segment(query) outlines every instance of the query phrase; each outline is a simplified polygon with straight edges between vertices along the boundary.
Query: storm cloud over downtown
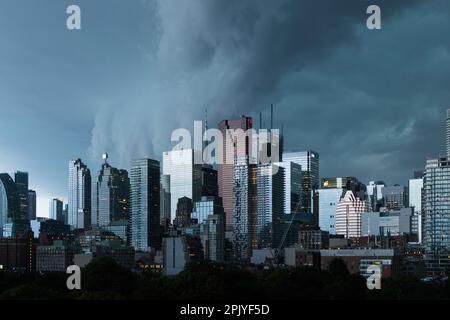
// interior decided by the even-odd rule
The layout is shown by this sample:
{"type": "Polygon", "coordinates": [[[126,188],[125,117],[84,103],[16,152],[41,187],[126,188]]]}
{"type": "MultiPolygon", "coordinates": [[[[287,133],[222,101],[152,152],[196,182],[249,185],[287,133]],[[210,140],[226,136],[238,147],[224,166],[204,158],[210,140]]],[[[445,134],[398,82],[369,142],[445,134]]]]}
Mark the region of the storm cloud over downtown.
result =
{"type": "MultiPolygon", "coordinates": [[[[313,299],[449,298],[450,222],[450,2],[446,0],[51,0],[0,0],[0,300],[27,297],[90,299],[198,299],[238,297],[313,299]],[[193,163],[196,153],[209,145],[204,142],[177,151],[173,133],[185,128],[194,136],[196,122],[202,129],[229,129],[268,128],[282,132],[282,159],[267,163],[250,163],[247,148],[240,154],[235,144],[218,147],[235,161],[228,166],[193,163]],[[66,286],[67,267],[82,278],[66,286]],[[169,161],[173,154],[188,161],[182,165],[169,161]],[[378,276],[376,285],[368,283],[372,276],[378,276]]],[[[203,310],[185,308],[175,308],[179,315],[193,315],[203,310]]],[[[249,316],[249,310],[238,307],[235,311],[249,316]]],[[[209,305],[208,316],[219,314],[209,305]]],[[[266,143],[272,154],[275,142],[266,143]]]]}

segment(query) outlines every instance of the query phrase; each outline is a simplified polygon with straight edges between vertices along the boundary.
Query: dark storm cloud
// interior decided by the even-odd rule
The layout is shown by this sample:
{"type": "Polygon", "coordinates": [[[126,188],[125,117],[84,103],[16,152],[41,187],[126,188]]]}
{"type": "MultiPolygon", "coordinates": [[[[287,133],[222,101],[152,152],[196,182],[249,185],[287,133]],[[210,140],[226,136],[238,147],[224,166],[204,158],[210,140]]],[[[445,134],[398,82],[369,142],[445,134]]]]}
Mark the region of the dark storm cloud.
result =
{"type": "Polygon", "coordinates": [[[287,150],[311,148],[321,153],[321,174],[331,176],[354,175],[362,180],[383,179],[390,183],[404,183],[414,169],[423,167],[426,157],[435,157],[443,148],[443,131],[445,109],[450,106],[449,80],[450,74],[450,3],[446,0],[415,1],[311,0],[204,0],[75,1],[82,9],[82,31],[70,33],[65,27],[65,8],[74,1],[47,0],[45,7],[37,1],[3,0],[0,5],[0,171],[19,169],[30,171],[33,185],[49,197],[66,195],[67,160],[79,156],[85,159],[95,173],[102,152],[109,151],[113,165],[129,168],[131,159],[139,157],[161,158],[161,151],[171,148],[170,135],[173,129],[181,127],[192,129],[193,120],[201,120],[207,107],[210,127],[222,119],[248,114],[257,118],[262,111],[267,125],[270,104],[275,103],[275,125],[284,124],[287,150]],[[366,28],[366,7],[376,2],[382,9],[382,30],[371,31],[366,28]]]}
{"type": "Polygon", "coordinates": [[[448,4],[444,1],[421,2],[417,1],[381,1],[383,30],[370,32],[365,26],[368,1],[250,1],[160,1],[156,5],[159,28],[157,51],[149,53],[154,68],[144,90],[148,93],[142,105],[126,106],[127,114],[123,115],[124,106],[99,114],[93,134],[92,153],[99,154],[103,148],[116,150],[123,163],[127,163],[137,153],[143,156],[151,151],[158,157],[163,148],[168,148],[171,129],[181,126],[191,128],[193,119],[202,119],[204,107],[208,108],[210,123],[245,113],[255,116],[261,111],[266,111],[271,102],[276,104],[276,124],[285,123],[287,148],[293,150],[309,147],[322,153],[322,173],[329,175],[356,175],[364,180],[375,179],[403,182],[414,168],[423,166],[425,156],[437,153],[440,146],[439,126],[448,97],[442,82],[447,81],[448,73],[442,70],[448,51],[448,41],[438,32],[448,27],[448,4]],[[114,120],[131,124],[119,131],[114,120]],[[432,124],[433,134],[425,127],[432,124]]]}

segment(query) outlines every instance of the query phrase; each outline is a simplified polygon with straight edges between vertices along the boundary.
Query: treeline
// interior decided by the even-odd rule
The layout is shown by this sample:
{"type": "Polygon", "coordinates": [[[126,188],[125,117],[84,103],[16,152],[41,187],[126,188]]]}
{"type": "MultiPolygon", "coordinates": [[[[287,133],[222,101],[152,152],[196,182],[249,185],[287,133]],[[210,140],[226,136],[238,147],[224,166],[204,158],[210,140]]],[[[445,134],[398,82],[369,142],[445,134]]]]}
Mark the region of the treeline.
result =
{"type": "Polygon", "coordinates": [[[329,300],[346,299],[450,299],[450,283],[424,283],[419,279],[403,276],[396,276],[382,280],[382,290],[367,290],[365,279],[357,275],[350,275],[344,263],[340,259],[333,260],[328,271],[318,271],[308,268],[275,269],[254,271],[241,270],[237,267],[215,264],[204,261],[190,264],[178,276],[171,278],[151,273],[135,273],[120,266],[111,258],[99,258],[92,262],[82,270],[82,290],[69,291],[66,286],[67,274],[57,273],[41,275],[19,275],[0,272],[0,299],[48,299],[107,300],[136,299],[193,301],[198,300],[234,301],[247,300],[257,301],[325,299],[329,300]]]}

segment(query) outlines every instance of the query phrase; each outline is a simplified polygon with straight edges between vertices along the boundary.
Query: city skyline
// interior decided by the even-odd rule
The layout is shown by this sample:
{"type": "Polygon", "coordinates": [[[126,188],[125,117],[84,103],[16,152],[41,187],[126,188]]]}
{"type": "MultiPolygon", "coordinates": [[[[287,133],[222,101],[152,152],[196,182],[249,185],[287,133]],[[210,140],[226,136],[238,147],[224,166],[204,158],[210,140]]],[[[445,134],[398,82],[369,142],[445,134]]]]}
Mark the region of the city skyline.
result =
{"type": "Polygon", "coordinates": [[[112,166],[129,170],[133,159],[148,157],[161,161],[163,151],[170,150],[170,132],[179,127],[191,128],[194,120],[202,120],[207,106],[209,127],[217,127],[218,122],[245,114],[257,119],[261,111],[267,127],[270,104],[276,105],[275,127],[285,126],[285,151],[316,150],[321,156],[321,176],[355,176],[366,184],[371,180],[384,180],[388,185],[399,184],[406,185],[414,170],[424,168],[426,159],[445,154],[443,114],[450,105],[450,95],[444,84],[449,82],[449,44],[437,30],[448,30],[449,2],[436,0],[424,6],[415,1],[403,4],[380,1],[383,11],[383,31],[369,34],[365,27],[364,4],[324,1],[318,6],[309,1],[283,1],[277,4],[262,1],[234,2],[225,7],[223,3],[213,2],[207,6],[190,3],[183,4],[183,10],[169,1],[144,1],[125,5],[117,1],[78,1],[83,14],[83,26],[79,33],[70,33],[65,27],[65,3],[49,0],[46,6],[22,1],[3,1],[0,5],[0,36],[5,40],[0,55],[1,77],[0,172],[24,171],[29,173],[29,187],[37,192],[37,214],[47,216],[49,199],[62,198],[67,202],[67,162],[80,157],[94,173],[100,168],[102,152],[110,153],[112,166]],[[314,17],[305,22],[303,10],[314,17]],[[181,53],[171,50],[176,44],[181,48],[181,53]],[[232,27],[231,22],[234,16],[240,17],[232,27]],[[237,65],[241,67],[237,75],[233,71],[237,65]],[[114,9],[105,12],[104,6],[114,9]],[[184,33],[187,24],[190,32],[184,33]]]}

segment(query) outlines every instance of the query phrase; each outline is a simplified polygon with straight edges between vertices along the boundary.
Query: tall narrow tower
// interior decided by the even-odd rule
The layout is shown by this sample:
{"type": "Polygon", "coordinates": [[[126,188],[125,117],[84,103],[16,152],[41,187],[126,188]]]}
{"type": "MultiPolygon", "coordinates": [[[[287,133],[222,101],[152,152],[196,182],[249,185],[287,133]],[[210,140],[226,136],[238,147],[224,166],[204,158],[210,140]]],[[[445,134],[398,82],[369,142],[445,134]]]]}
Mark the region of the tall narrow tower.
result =
{"type": "Polygon", "coordinates": [[[450,158],[450,109],[447,110],[446,127],[446,144],[447,158],[450,158]]]}

